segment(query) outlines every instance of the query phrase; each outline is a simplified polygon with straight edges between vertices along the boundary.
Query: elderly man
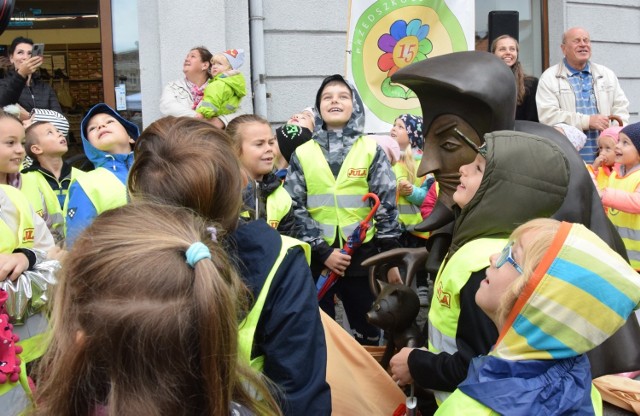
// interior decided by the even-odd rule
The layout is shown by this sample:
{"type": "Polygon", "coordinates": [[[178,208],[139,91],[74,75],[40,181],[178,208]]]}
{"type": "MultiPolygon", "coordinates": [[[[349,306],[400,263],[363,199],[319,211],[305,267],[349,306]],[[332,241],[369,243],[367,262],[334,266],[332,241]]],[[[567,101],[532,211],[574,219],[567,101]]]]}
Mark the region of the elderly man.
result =
{"type": "Polygon", "coordinates": [[[621,88],[613,71],[604,66],[591,62],[591,43],[589,34],[584,28],[574,27],[564,32],[561,47],[564,57],[563,61],[547,69],[540,78],[536,96],[536,100],[540,122],[552,126],[563,122],[584,131],[587,136],[587,141],[580,154],[587,163],[593,163],[597,149],[597,138],[601,131],[608,127],[610,122],[609,115],[618,115],[626,125],[629,118],[628,106],[629,102],[621,88]]]}

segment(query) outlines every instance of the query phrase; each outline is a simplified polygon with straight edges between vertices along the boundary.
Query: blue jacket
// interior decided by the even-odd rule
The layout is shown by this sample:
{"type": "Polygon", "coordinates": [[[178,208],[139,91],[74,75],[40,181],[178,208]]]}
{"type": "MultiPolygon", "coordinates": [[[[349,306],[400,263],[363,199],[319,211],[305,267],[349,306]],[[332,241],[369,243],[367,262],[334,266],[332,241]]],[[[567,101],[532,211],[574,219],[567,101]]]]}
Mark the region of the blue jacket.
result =
{"type": "MultiPolygon", "coordinates": [[[[295,248],[285,257],[274,277],[270,291],[265,302],[255,335],[253,356],[265,355],[264,374],[279,386],[282,392],[274,392],[285,415],[331,415],[331,399],[329,386],[326,382],[326,372],[327,356],[325,339],[316,298],[316,292],[310,270],[302,250],[295,248]]],[[[282,242],[280,235],[262,219],[241,224],[230,236],[228,249],[235,259],[241,277],[256,299],[279,253],[282,242]]]]}
{"type": "MultiPolygon", "coordinates": [[[[99,113],[108,113],[115,117],[125,128],[134,140],[139,136],[139,130],[137,126],[125,119],[105,104],[100,103],[90,109],[82,120],[80,129],[84,150],[87,157],[93,164],[97,168],[103,167],[113,174],[126,186],[128,173],[133,161],[133,152],[126,154],[109,154],[94,147],[86,137],[85,133],[87,124],[90,118],[99,113]]],[[[77,237],[93,220],[100,213],[90,200],[80,183],[74,180],[69,187],[66,222],[67,232],[66,242],[67,248],[71,248],[77,237]]]]}

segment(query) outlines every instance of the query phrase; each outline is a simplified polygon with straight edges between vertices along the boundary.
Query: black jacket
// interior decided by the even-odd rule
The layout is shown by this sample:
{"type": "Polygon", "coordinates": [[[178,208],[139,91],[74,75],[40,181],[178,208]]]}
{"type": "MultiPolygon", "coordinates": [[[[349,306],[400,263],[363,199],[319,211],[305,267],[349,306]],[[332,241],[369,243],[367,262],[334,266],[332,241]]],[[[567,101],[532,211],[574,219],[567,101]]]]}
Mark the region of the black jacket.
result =
{"type": "Polygon", "coordinates": [[[12,104],[20,104],[25,110],[29,112],[34,108],[47,109],[62,112],[62,110],[54,90],[48,83],[33,76],[31,86],[26,85],[27,79],[22,77],[19,73],[14,70],[10,70],[4,78],[0,79],[0,106],[4,106],[12,104]]]}
{"type": "Polygon", "coordinates": [[[517,105],[515,119],[518,120],[526,120],[535,122],[539,122],[537,108],[535,99],[538,83],[538,78],[527,76],[524,81],[525,85],[525,95],[521,104],[517,105]]]}
{"type": "MultiPolygon", "coordinates": [[[[266,204],[267,197],[273,193],[282,183],[279,177],[272,173],[263,176],[263,181],[251,181],[243,191],[243,200],[244,206],[249,212],[251,219],[267,219],[266,204]]],[[[280,221],[276,230],[281,234],[286,235],[294,238],[298,238],[297,227],[292,206],[289,211],[280,221]]]]}
{"type": "MultiPolygon", "coordinates": [[[[274,392],[285,415],[331,415],[331,398],[329,386],[326,381],[327,350],[313,280],[303,252],[296,247],[286,255],[275,274],[256,329],[252,357],[264,355],[264,374],[280,388],[281,392],[274,392]]],[[[251,291],[255,300],[258,296],[282,246],[282,240],[279,234],[262,220],[243,223],[230,236],[228,248],[230,254],[235,258],[241,278],[251,291]]]]}

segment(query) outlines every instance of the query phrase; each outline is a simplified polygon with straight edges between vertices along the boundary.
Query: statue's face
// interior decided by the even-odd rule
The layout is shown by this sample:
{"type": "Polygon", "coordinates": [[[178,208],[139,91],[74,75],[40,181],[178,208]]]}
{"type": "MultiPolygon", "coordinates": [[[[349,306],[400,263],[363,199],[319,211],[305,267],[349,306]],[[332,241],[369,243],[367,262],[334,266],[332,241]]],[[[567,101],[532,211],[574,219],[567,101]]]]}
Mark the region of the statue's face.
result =
{"type": "Polygon", "coordinates": [[[440,187],[438,199],[450,208],[454,203],[452,196],[459,183],[459,166],[470,163],[475,159],[477,152],[466,141],[463,136],[465,136],[478,146],[482,145],[479,136],[471,126],[459,116],[451,114],[446,114],[435,118],[426,133],[422,159],[418,171],[418,176],[423,176],[429,173],[433,173],[440,187]]]}

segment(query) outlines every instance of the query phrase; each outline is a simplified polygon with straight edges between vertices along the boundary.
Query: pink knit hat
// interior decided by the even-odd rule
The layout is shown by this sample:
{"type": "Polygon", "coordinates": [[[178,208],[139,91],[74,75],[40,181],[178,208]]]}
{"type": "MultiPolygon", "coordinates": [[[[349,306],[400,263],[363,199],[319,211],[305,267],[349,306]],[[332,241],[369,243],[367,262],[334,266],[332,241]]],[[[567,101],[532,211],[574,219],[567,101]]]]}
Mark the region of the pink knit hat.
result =
{"type": "Polygon", "coordinates": [[[616,144],[618,143],[619,139],[619,132],[624,128],[620,126],[612,126],[607,128],[600,133],[599,137],[604,137],[604,136],[612,138],[616,144]]]}
{"type": "Polygon", "coordinates": [[[401,155],[401,151],[397,141],[393,139],[387,135],[375,135],[374,138],[378,144],[385,152],[389,160],[392,165],[396,163],[400,160],[401,155]]]}

